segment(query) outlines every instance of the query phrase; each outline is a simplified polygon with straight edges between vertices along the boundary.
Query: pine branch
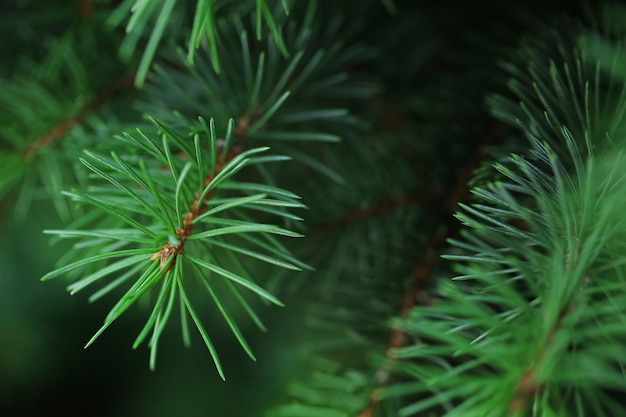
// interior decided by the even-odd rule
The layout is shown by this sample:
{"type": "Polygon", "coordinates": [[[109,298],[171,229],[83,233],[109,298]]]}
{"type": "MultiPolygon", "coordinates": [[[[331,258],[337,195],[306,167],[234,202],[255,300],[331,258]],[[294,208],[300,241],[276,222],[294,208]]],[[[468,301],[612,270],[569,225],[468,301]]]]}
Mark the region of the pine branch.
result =
{"type": "MultiPolygon", "coordinates": [[[[587,371],[566,372],[571,363],[594,362],[597,371],[622,389],[623,381],[613,350],[621,343],[621,337],[609,332],[602,342],[581,336],[597,330],[587,319],[596,316],[598,305],[623,296],[613,291],[622,273],[607,266],[615,274],[601,278],[592,272],[613,250],[612,236],[622,236],[622,223],[614,209],[621,206],[619,186],[624,179],[615,170],[623,156],[609,157],[611,145],[598,143],[603,129],[589,115],[602,98],[602,91],[593,92],[590,83],[585,81],[586,62],[577,62],[575,74],[568,71],[575,66],[566,60],[561,73],[552,61],[549,66],[552,84],[535,89],[535,98],[529,93],[528,84],[539,85],[547,73],[535,70],[545,65],[539,59],[529,70],[531,80],[511,84],[515,92],[525,94],[521,107],[526,115],[520,125],[528,136],[532,147],[527,156],[512,155],[507,163],[493,165],[503,177],[475,188],[476,204],[460,206],[464,209],[457,217],[470,229],[462,232],[463,240],[451,242],[463,252],[445,257],[455,262],[459,275],[456,283],[441,282],[439,302],[431,307],[415,307],[402,328],[415,338],[415,345],[395,350],[394,357],[419,361],[399,367],[409,380],[383,390],[383,396],[411,396],[415,398],[400,411],[400,415],[411,415],[432,410],[446,416],[525,415],[531,408],[542,415],[583,415],[588,412],[598,415],[616,415],[624,411],[603,392],[604,384],[597,379],[590,380],[587,371]],[[553,105],[545,91],[550,89],[578,100],[567,107],[553,105]],[[580,90],[571,83],[569,93],[562,89],[565,80],[577,80],[580,90]],[[540,102],[549,109],[544,116],[532,102],[540,102]],[[573,131],[558,123],[561,119],[573,124],[573,131]],[[602,402],[587,401],[592,397],[603,398],[602,402]],[[607,349],[599,348],[598,343],[610,345],[607,349]],[[609,197],[607,189],[617,193],[609,197]]],[[[620,114],[625,101],[609,101],[608,114],[620,114]]],[[[500,115],[512,112],[513,106],[500,100],[494,112],[500,115]]],[[[616,80],[599,82],[597,71],[595,86],[612,85],[616,80]]],[[[547,44],[542,42],[536,54],[541,57],[547,44]]],[[[512,66],[507,69],[521,78],[519,70],[512,66]]],[[[570,46],[560,45],[558,51],[567,51],[570,46]]],[[[523,53],[533,55],[533,50],[525,49],[523,53]]]]}
{"type": "MultiPolygon", "coordinates": [[[[254,312],[233,284],[246,288],[267,302],[283,305],[274,295],[256,283],[236,254],[250,257],[291,271],[307,267],[270,235],[275,234],[298,238],[300,234],[272,224],[261,223],[265,217],[301,220],[287,209],[304,207],[296,195],[273,185],[237,182],[234,176],[246,166],[255,166],[263,175],[266,164],[290,158],[261,155],[268,147],[246,148],[251,141],[336,141],[336,136],[317,132],[276,130],[282,124],[289,125],[327,118],[335,119],[345,116],[345,112],[298,110],[285,113],[280,109],[292,92],[283,90],[288,84],[297,94],[303,81],[314,82],[316,75],[325,83],[325,73],[317,74],[317,65],[333,56],[314,55],[299,74],[295,72],[305,53],[299,52],[281,75],[272,47],[268,56],[270,67],[266,69],[264,52],[254,51],[258,56],[258,66],[253,76],[251,50],[244,35],[241,39],[241,56],[226,54],[222,62],[230,77],[243,73],[234,69],[243,66],[244,82],[225,82],[207,60],[208,53],[194,65],[183,68],[168,65],[161,67],[146,90],[152,93],[151,107],[161,92],[160,85],[167,81],[168,93],[162,97],[183,108],[161,121],[149,117],[162,139],[160,146],[151,134],[138,130],[136,135],[125,134],[118,138],[127,146],[122,155],[111,151],[111,159],[90,151],[81,162],[105,183],[87,193],[75,191],[66,194],[79,203],[93,206],[111,216],[102,229],[48,230],[62,238],[83,238],[84,253],[75,250],[74,256],[79,259],[45,275],[44,281],[87,266],[94,271],[67,287],[73,294],[109,276],[114,278],[91,298],[99,298],[135,276],[136,281],[109,313],[104,324],[87,344],[91,344],[136,301],[153,288],[161,287],[150,317],[133,346],[138,347],[152,328],[150,367],[154,368],[158,341],[178,293],[183,311],[190,315],[210,352],[220,376],[224,377],[222,367],[210,337],[191,303],[183,282],[188,273],[179,260],[185,260],[191,271],[205,287],[244,350],[254,359],[252,352],[223,301],[224,295],[214,287],[210,276],[221,277],[254,321],[260,323],[254,312]],[[220,100],[212,100],[216,108],[206,109],[206,97],[188,95],[189,89],[175,86],[196,83],[209,87],[198,90],[225,97],[224,103],[233,102],[232,97],[240,97],[240,107],[219,107],[220,100]],[[233,111],[238,113],[238,125],[231,120],[221,140],[212,118],[208,126],[201,115],[196,122],[190,118],[208,111],[221,119],[233,111]],[[231,257],[232,265],[227,270],[215,251],[218,247],[231,257]],[[100,257],[111,240],[119,242],[110,256],[100,257]],[[278,80],[276,86],[268,88],[265,77],[278,80]],[[224,240],[232,235],[243,240],[244,244],[224,240]],[[130,268],[130,272],[115,278],[122,268],[130,268]],[[187,129],[194,142],[189,141],[181,129],[187,129]],[[208,147],[201,146],[201,137],[208,141],[208,147]],[[250,233],[258,234],[261,239],[249,237],[250,233]],[[244,194],[228,196],[233,190],[244,194]],[[264,216],[249,216],[252,211],[264,216]],[[209,229],[198,230],[200,223],[209,229]],[[253,247],[260,247],[262,252],[253,251],[253,247]],[[179,91],[180,95],[172,95],[170,91],[179,91]],[[216,217],[223,211],[227,217],[216,217]],[[149,249],[151,257],[144,256],[149,249]]],[[[309,97],[323,97],[325,90],[320,87],[309,93],[309,97]]],[[[302,32],[290,34],[303,47],[302,32]]],[[[232,32],[222,39],[235,42],[232,32]]],[[[327,87],[336,87],[341,81],[334,80],[327,87]]],[[[305,12],[310,15],[316,11],[310,6],[305,12]]]]}
{"type": "Polygon", "coordinates": [[[178,293],[181,298],[181,304],[192,318],[213,358],[219,374],[224,377],[221,365],[213,344],[187,294],[183,280],[187,275],[178,259],[184,259],[207,290],[245,351],[254,359],[250,348],[216,292],[211,276],[223,278],[247,311],[251,309],[232,283],[242,286],[271,303],[283,305],[278,299],[257,284],[241,270],[230,271],[222,267],[214,251],[204,251],[208,244],[219,245],[224,236],[259,233],[267,252],[284,260],[252,251],[237,244],[224,244],[226,248],[281,267],[300,269],[289,262],[293,257],[270,238],[269,233],[293,237],[302,236],[279,227],[248,220],[239,220],[215,216],[221,212],[236,214],[234,208],[256,208],[256,204],[276,204],[288,207],[303,207],[292,202],[266,198],[267,194],[257,194],[219,201],[214,198],[219,187],[246,166],[265,162],[268,158],[255,159],[254,155],[265,152],[267,148],[243,149],[241,140],[234,137],[234,121],[230,125],[223,143],[219,148],[213,121],[208,126],[201,120],[204,129],[194,135],[194,149],[178,134],[167,126],[153,120],[163,136],[162,146],[139,130],[139,139],[128,134],[120,138],[128,145],[168,167],[147,166],[143,159],[129,154],[121,157],[112,151],[110,159],[88,151],[88,159],[82,159],[84,165],[110,185],[99,188],[96,197],[86,193],[73,192],[67,194],[78,202],[91,205],[118,220],[106,229],[48,230],[62,238],[82,238],[88,250],[85,254],[74,251],[79,260],[61,267],[45,275],[43,281],[92,266],[97,269],[68,286],[72,295],[107,277],[115,277],[117,271],[130,268],[129,272],[114,279],[94,295],[98,298],[135,276],[139,275],[135,282],[110,312],[103,325],[86,345],[91,345],[117,318],[153,287],[162,286],[148,321],[133,346],[138,347],[152,329],[150,365],[154,368],[158,341],[178,293]],[[208,153],[200,145],[198,133],[208,138],[208,153]],[[172,145],[180,150],[185,158],[173,156],[172,145]],[[195,230],[198,224],[213,226],[203,232],[195,230]],[[119,243],[115,251],[105,249],[111,241],[119,243]],[[206,169],[203,161],[208,161],[208,177],[203,174],[206,169]],[[184,215],[185,200],[190,210],[184,215]],[[193,192],[194,184],[199,184],[198,191],[193,192]],[[189,251],[190,241],[194,249],[189,251]],[[120,261],[108,262],[120,257],[120,261]],[[206,210],[208,204],[215,205],[206,210]]]}

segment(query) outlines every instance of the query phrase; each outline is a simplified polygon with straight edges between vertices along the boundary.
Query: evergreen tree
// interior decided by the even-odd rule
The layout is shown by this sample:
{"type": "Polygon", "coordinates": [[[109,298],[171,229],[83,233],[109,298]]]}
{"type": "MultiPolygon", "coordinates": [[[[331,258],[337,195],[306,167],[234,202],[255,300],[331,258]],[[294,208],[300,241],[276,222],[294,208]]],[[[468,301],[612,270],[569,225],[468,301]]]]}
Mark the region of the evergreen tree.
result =
{"type": "Polygon", "coordinates": [[[338,1],[244,0],[81,0],[61,2],[21,1],[1,2],[3,44],[0,65],[0,192],[2,215],[2,288],[0,300],[0,415],[39,415],[52,411],[69,415],[331,417],[436,416],[626,416],[624,365],[626,342],[625,242],[626,160],[621,141],[626,128],[625,7],[616,2],[596,5],[513,1],[501,2],[338,1]]]}

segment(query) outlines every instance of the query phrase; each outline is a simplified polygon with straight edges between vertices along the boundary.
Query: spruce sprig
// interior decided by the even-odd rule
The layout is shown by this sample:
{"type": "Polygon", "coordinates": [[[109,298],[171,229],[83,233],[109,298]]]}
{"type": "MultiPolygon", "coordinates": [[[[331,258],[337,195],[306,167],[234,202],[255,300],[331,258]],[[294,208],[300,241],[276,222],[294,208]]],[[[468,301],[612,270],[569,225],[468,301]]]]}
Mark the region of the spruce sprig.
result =
{"type": "Polygon", "coordinates": [[[44,231],[63,239],[80,239],[74,247],[77,260],[65,264],[42,277],[42,281],[78,272],[78,279],[67,287],[73,295],[97,283],[102,286],[92,297],[99,298],[134,279],[130,287],[110,311],[101,327],[85,346],[91,345],[114,321],[143,296],[153,289],[158,293],[149,317],[133,346],[138,347],[147,337],[150,350],[150,367],[154,369],[159,338],[177,300],[183,309],[181,320],[184,336],[189,333],[186,314],[190,316],[210,352],[220,376],[225,377],[212,341],[192,303],[188,288],[192,276],[204,287],[246,353],[254,360],[254,355],[223,300],[225,296],[219,292],[224,284],[254,321],[264,328],[244,294],[250,292],[266,302],[281,306],[282,302],[253,280],[237,258],[243,256],[283,268],[300,271],[302,263],[295,259],[272,235],[299,237],[303,235],[261,220],[279,216],[293,218],[286,210],[305,207],[298,200],[298,196],[288,191],[255,183],[237,181],[235,176],[248,167],[273,161],[274,157],[266,156],[267,147],[244,149],[235,134],[234,121],[224,131],[225,139],[218,139],[218,132],[212,120],[208,123],[200,120],[203,130],[194,132],[192,142],[156,120],[150,119],[159,132],[158,136],[139,130],[134,135],[128,134],[119,137],[130,149],[124,156],[113,151],[109,157],[88,150],[80,162],[93,173],[95,187],[85,192],[75,190],[65,194],[77,203],[105,215],[109,221],[104,228],[87,227],[44,231]],[[83,258],[80,248],[88,247],[91,255],[83,258]],[[235,254],[235,260],[220,256],[225,253],[235,254]],[[79,274],[88,267],[93,267],[88,273],[79,274]]]}

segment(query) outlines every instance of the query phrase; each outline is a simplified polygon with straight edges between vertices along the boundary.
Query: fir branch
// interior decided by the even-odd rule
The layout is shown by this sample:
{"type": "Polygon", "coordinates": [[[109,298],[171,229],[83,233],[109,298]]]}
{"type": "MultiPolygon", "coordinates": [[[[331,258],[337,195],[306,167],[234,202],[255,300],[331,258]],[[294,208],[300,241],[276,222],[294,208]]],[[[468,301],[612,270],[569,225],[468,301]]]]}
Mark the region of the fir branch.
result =
{"type": "MultiPolygon", "coordinates": [[[[551,61],[549,68],[551,85],[545,84],[546,72],[530,72],[533,82],[544,82],[534,96],[521,84],[514,84],[514,91],[524,95],[525,122],[521,124],[532,145],[527,157],[512,155],[507,163],[494,165],[503,178],[486,183],[472,190],[477,202],[471,205],[461,205],[463,211],[456,216],[471,231],[462,231],[463,241],[450,241],[464,253],[445,256],[456,263],[458,283],[441,282],[439,303],[430,307],[414,307],[403,328],[415,337],[415,345],[395,350],[395,358],[416,360],[415,364],[398,367],[410,380],[384,389],[384,396],[414,396],[400,412],[400,416],[435,410],[447,416],[524,415],[531,408],[539,415],[619,415],[625,411],[604,392],[606,380],[611,380],[615,389],[624,390],[621,360],[614,355],[624,341],[621,335],[608,329],[602,341],[581,335],[595,334],[599,321],[609,326],[598,311],[599,305],[610,303],[609,310],[620,316],[622,308],[614,305],[612,300],[625,297],[615,285],[623,273],[608,267],[612,275],[601,277],[593,275],[594,267],[615,256],[621,257],[613,239],[623,235],[623,223],[616,210],[623,205],[623,175],[617,172],[624,156],[611,148],[619,142],[600,143],[603,128],[589,118],[577,118],[577,114],[589,114],[603,96],[579,73],[577,90],[573,87],[567,95],[575,100],[569,108],[553,106],[545,90],[554,89],[557,98],[572,66],[566,61],[560,73],[551,61]],[[531,108],[527,103],[540,103],[547,108],[544,118],[539,116],[539,107],[531,108]],[[585,370],[567,371],[573,363],[587,363],[585,370]],[[590,377],[592,363],[602,378],[590,377]],[[573,130],[559,124],[558,120],[566,120],[573,125],[573,130]],[[604,399],[589,402],[592,397],[604,399]]],[[[610,114],[621,115],[624,100],[612,100],[606,110],[610,114]]],[[[504,103],[505,112],[514,107],[504,103]]],[[[502,106],[493,111],[501,115],[502,106]]]]}
{"type": "Polygon", "coordinates": [[[104,324],[89,341],[86,347],[90,345],[132,305],[153,288],[161,288],[147,322],[133,346],[138,347],[151,330],[153,334],[148,344],[150,351],[150,367],[154,369],[159,338],[172,310],[177,294],[181,297],[182,315],[189,314],[208,348],[220,376],[224,377],[222,367],[210,337],[186,292],[184,280],[191,274],[201,281],[236,338],[249,356],[255,358],[222,300],[224,296],[216,287],[216,282],[224,282],[246,311],[258,322],[252,309],[239,292],[237,286],[245,288],[270,303],[283,305],[278,299],[253,281],[241,267],[240,261],[234,256],[232,270],[224,268],[216,250],[207,250],[208,246],[247,256],[278,267],[299,270],[288,251],[275,245],[269,234],[297,237],[301,235],[271,224],[266,224],[240,213],[240,208],[254,210],[263,205],[288,208],[304,207],[292,200],[297,195],[277,188],[250,185],[234,186],[233,177],[246,166],[264,163],[264,159],[254,157],[269,148],[246,149],[247,124],[241,119],[237,128],[231,120],[224,139],[219,141],[213,120],[207,123],[200,119],[201,130],[193,129],[193,147],[175,130],[159,121],[150,119],[162,137],[161,145],[150,135],[138,130],[137,136],[126,134],[118,138],[130,148],[123,157],[112,151],[110,159],[89,151],[82,163],[105,183],[93,192],[75,192],[66,194],[78,202],[93,206],[98,211],[106,213],[112,221],[102,229],[49,230],[45,232],[64,238],[82,238],[83,242],[74,246],[73,256],[78,259],[45,275],[44,280],[84,271],[93,266],[93,271],[67,287],[74,294],[106,278],[111,281],[93,295],[94,299],[110,292],[133,276],[139,276],[106,317],[104,324]],[[239,243],[223,240],[230,236],[244,236],[250,233],[258,233],[261,244],[270,255],[253,251],[239,243]],[[222,195],[221,185],[230,183],[225,189],[240,190],[245,194],[226,199],[217,197],[218,192],[222,195]],[[101,252],[81,259],[80,245],[84,245],[90,253],[101,252]],[[262,188],[272,194],[246,194],[262,188]],[[206,149],[200,145],[200,134],[208,141],[206,149]],[[192,272],[186,272],[180,259],[186,260],[192,272]],[[106,250],[111,241],[117,244],[115,251],[106,250]],[[208,226],[208,230],[198,231],[199,224],[208,226]],[[173,149],[180,149],[181,156],[174,156],[173,149]],[[151,156],[150,166],[143,156],[151,156]],[[130,269],[128,273],[117,276],[124,269],[130,269]]]}

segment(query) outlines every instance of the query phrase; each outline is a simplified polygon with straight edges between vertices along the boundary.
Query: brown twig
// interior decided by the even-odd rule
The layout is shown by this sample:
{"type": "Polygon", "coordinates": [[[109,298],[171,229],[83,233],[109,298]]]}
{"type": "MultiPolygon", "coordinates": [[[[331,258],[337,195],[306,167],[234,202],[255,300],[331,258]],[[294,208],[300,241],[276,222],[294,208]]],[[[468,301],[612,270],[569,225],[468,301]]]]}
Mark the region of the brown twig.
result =
{"type": "Polygon", "coordinates": [[[85,21],[86,21],[90,20],[93,16],[95,9],[93,0],[78,0],[78,11],[81,18],[85,21]]]}
{"type": "Polygon", "coordinates": [[[130,90],[134,88],[134,75],[128,75],[119,79],[114,86],[101,90],[97,97],[87,103],[73,116],[60,122],[53,126],[45,133],[23,150],[23,159],[28,159],[32,157],[40,151],[49,147],[65,136],[75,127],[80,124],[89,116],[101,106],[115,97],[122,91],[130,90]]]}
{"type": "MultiPolygon", "coordinates": [[[[406,319],[411,309],[417,305],[429,305],[435,302],[428,294],[427,290],[440,253],[444,246],[447,238],[455,234],[459,227],[459,222],[454,219],[452,215],[457,209],[458,203],[466,199],[469,193],[468,184],[474,174],[475,170],[486,156],[486,148],[501,140],[505,133],[506,126],[497,122],[490,131],[477,146],[476,151],[447,193],[447,198],[438,200],[440,208],[427,223],[434,226],[413,270],[413,282],[405,291],[399,316],[406,319]]],[[[388,384],[391,377],[391,370],[395,359],[393,354],[394,350],[405,345],[406,334],[403,328],[394,328],[390,335],[386,360],[377,373],[377,381],[380,387],[388,384]]],[[[376,387],[372,392],[367,406],[356,417],[372,417],[381,400],[376,387]]]]}
{"type": "MultiPolygon", "coordinates": [[[[162,269],[167,265],[170,258],[174,258],[163,271],[164,274],[171,269],[175,264],[177,257],[184,253],[184,246],[187,239],[192,235],[194,227],[194,221],[204,212],[206,203],[212,199],[215,194],[216,190],[212,189],[202,198],[203,190],[199,190],[195,196],[189,210],[183,218],[183,225],[175,232],[179,239],[177,246],[173,246],[167,241],[162,248],[151,257],[151,262],[160,258],[160,266],[162,269]]],[[[245,142],[247,138],[250,122],[247,116],[242,116],[238,120],[235,130],[236,140],[234,145],[228,150],[226,155],[220,154],[218,158],[214,172],[208,175],[204,182],[205,189],[223,169],[228,163],[243,151],[245,142]]]]}
{"type": "Polygon", "coordinates": [[[437,211],[434,217],[428,224],[436,224],[434,228],[413,272],[415,280],[414,285],[408,288],[405,297],[412,301],[404,304],[401,316],[405,317],[407,312],[423,297],[420,297],[430,279],[436,262],[439,258],[439,253],[444,246],[447,238],[452,236],[458,231],[460,224],[452,215],[457,211],[459,202],[466,200],[469,195],[469,184],[476,170],[487,156],[486,149],[501,140],[506,132],[506,126],[500,123],[496,123],[489,132],[477,146],[476,151],[466,165],[451,188],[446,199],[442,202],[441,209],[437,211]]]}
{"type": "Polygon", "coordinates": [[[424,192],[407,195],[403,194],[391,197],[363,208],[358,208],[350,210],[342,216],[326,222],[314,228],[312,234],[323,234],[335,230],[344,228],[354,223],[391,212],[401,208],[418,204],[423,205],[430,204],[440,199],[440,193],[436,191],[431,192],[424,192]]]}
{"type": "Polygon", "coordinates": [[[534,358],[531,362],[532,366],[523,373],[518,382],[516,391],[513,397],[509,403],[508,410],[515,415],[517,415],[527,409],[535,397],[543,388],[543,383],[537,379],[537,369],[544,360],[545,352],[554,342],[555,336],[561,328],[564,319],[571,309],[571,305],[561,311],[558,318],[551,328],[544,346],[540,347],[537,351],[534,358]]]}

